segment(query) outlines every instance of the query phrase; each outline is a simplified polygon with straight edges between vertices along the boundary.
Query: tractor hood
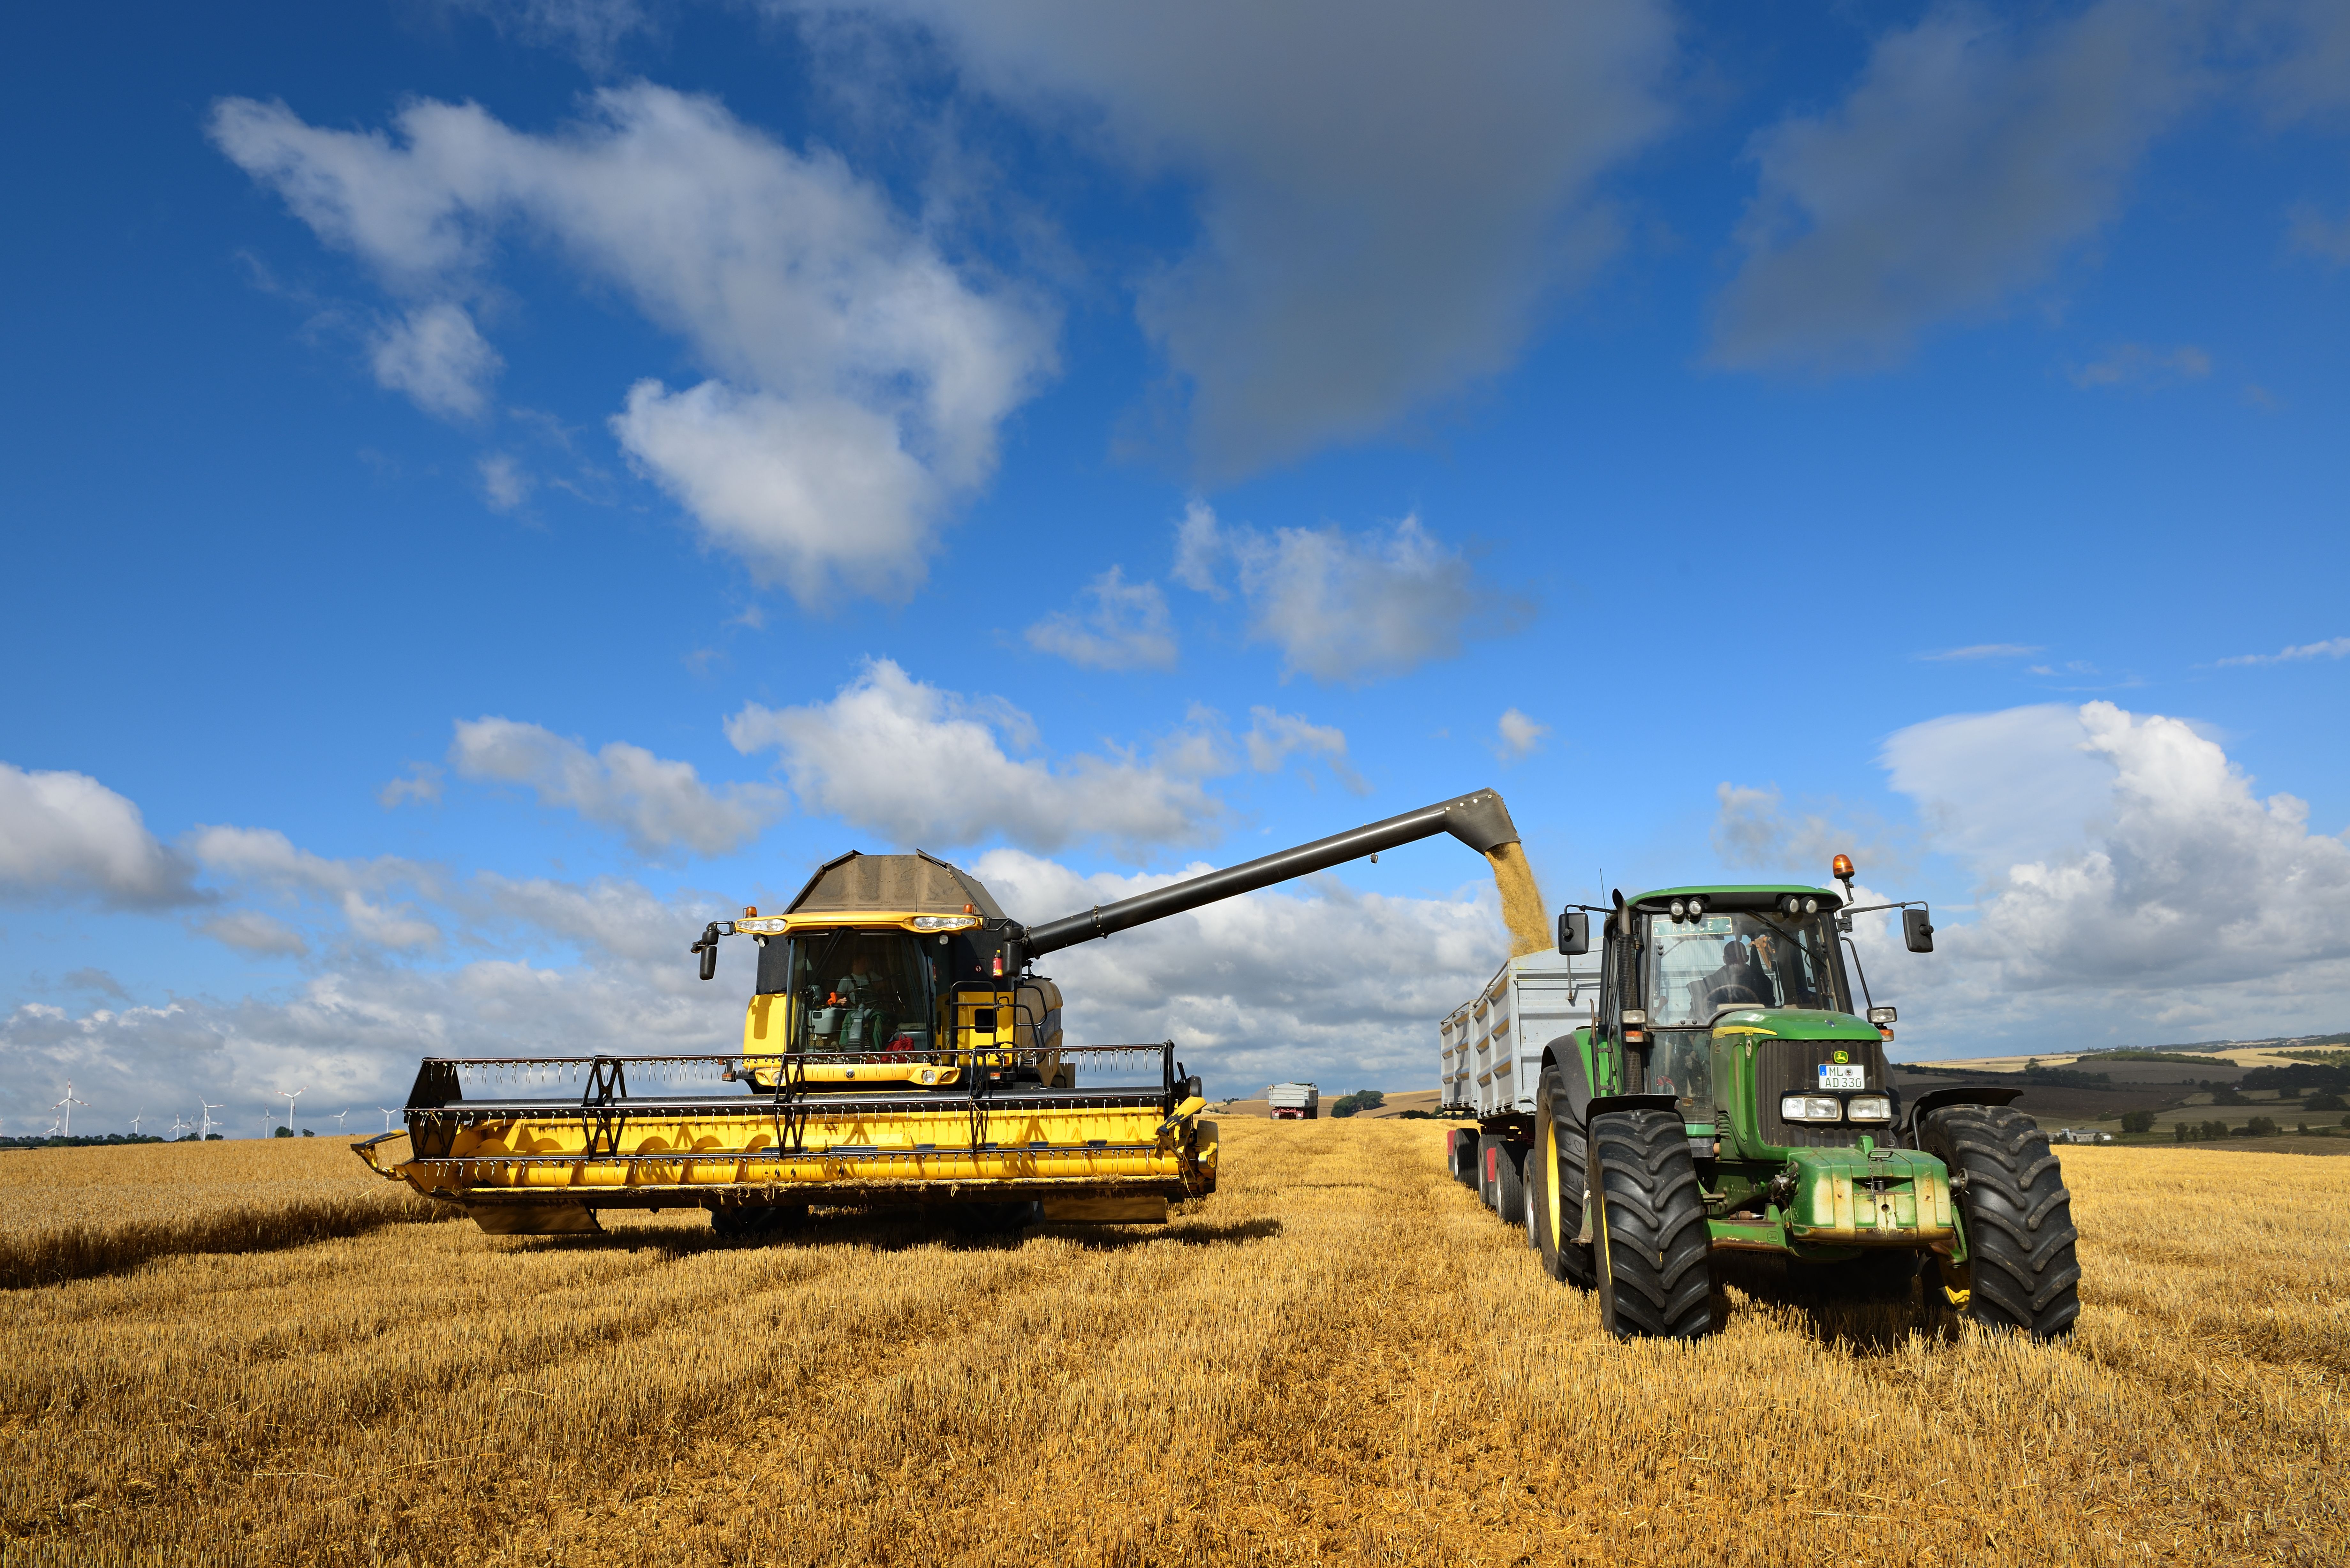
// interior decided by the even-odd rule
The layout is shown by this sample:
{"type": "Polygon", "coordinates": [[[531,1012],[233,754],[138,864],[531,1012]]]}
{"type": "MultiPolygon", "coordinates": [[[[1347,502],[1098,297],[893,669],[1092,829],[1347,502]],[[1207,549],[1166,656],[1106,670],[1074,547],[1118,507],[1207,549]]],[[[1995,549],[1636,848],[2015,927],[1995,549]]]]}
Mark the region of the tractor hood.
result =
{"type": "Polygon", "coordinates": [[[1730,1011],[1716,1018],[1711,1026],[1714,1036],[1774,1038],[1804,1040],[1845,1040],[1876,1042],[1881,1038],[1877,1027],[1851,1013],[1816,1009],[1785,1008],[1752,1008],[1730,1011]]]}

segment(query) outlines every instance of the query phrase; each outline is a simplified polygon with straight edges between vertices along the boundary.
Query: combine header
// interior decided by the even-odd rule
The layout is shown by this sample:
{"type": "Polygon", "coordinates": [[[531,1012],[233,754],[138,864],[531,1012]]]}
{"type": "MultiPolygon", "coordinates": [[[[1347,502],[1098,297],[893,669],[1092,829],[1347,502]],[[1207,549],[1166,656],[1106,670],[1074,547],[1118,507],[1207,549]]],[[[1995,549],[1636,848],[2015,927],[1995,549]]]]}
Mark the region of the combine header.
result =
{"type": "Polygon", "coordinates": [[[463,1203],[484,1231],[505,1235],[593,1232],[600,1208],[707,1208],[720,1234],[754,1235],[795,1225],[813,1205],[923,1204],[980,1227],[1014,1228],[1031,1221],[1163,1222],[1170,1204],[1215,1189],[1217,1125],[1201,1118],[1202,1089],[1168,1044],[1072,1046],[1063,1043],[1061,991],[1033,961],[1058,950],[1445,832],[1502,864],[1518,837],[1499,795],[1486,790],[1033,928],[1011,919],[970,874],[927,855],[843,856],[821,867],[782,914],[712,922],[690,949],[710,981],[723,940],[747,935],[756,946],[756,974],[739,1052],[720,1054],[424,1060],[408,1101],[405,1127],[356,1146],[369,1167],[426,1195],[463,1203]],[[409,1158],[386,1164],[379,1147],[405,1136],[409,1158]]]}

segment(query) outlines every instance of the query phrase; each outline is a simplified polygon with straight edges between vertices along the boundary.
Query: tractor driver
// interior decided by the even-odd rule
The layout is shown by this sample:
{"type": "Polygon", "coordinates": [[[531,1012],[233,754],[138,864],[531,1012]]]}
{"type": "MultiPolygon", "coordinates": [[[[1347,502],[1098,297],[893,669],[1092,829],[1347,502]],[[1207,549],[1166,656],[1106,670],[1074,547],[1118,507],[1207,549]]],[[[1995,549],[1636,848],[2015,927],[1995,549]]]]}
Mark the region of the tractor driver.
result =
{"type": "Polygon", "coordinates": [[[1722,947],[1722,966],[1708,976],[1701,983],[1707,1011],[1734,1005],[1768,1005],[1774,996],[1762,971],[1755,964],[1745,943],[1733,935],[1722,947]]]}

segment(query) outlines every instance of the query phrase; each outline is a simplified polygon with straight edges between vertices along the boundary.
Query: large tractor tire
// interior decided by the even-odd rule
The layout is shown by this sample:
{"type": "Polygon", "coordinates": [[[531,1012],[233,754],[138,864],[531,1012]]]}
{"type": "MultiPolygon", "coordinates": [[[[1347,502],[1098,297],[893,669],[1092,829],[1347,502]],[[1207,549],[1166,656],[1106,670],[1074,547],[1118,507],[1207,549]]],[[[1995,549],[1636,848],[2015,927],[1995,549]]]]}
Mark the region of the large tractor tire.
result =
{"type": "MultiPolygon", "coordinates": [[[[1947,1166],[1970,1253],[1967,1313],[1981,1327],[2028,1333],[2035,1340],[2052,1340],[2069,1334],[2079,1313],[2076,1238],[2060,1165],[2043,1132],[2024,1114],[2002,1106],[1951,1106],[1929,1113],[1919,1130],[1919,1145],[1947,1166]]],[[[1942,1287],[1929,1275],[1927,1291],[1941,1297],[1942,1287]]]]}
{"type": "Polygon", "coordinates": [[[1678,1111],[1629,1110],[1603,1113],[1591,1118],[1589,1128],[1595,1211],[1593,1215],[1602,1325],[1618,1338],[1695,1339],[1713,1331],[1710,1238],[1700,1185],[1678,1111]]]}
{"type": "Polygon", "coordinates": [[[1523,1225],[1525,1210],[1523,1172],[1524,1145],[1497,1137],[1493,1140],[1492,1159],[1495,1212],[1504,1222],[1513,1226],[1523,1225]]]}
{"type": "Polygon", "coordinates": [[[1542,1195],[1534,1214],[1535,1244],[1546,1271],[1554,1279],[1588,1290],[1596,1283],[1593,1247],[1578,1240],[1583,1229],[1587,1145],[1556,1068],[1544,1072],[1538,1098],[1537,1129],[1529,1162],[1540,1168],[1538,1190],[1542,1195]]]}

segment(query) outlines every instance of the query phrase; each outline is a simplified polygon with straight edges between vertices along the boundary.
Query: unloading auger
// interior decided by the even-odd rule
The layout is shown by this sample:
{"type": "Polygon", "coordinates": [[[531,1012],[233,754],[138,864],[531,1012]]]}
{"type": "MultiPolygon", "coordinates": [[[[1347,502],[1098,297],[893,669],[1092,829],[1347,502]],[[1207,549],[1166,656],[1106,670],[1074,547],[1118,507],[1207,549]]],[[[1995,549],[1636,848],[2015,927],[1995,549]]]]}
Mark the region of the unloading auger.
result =
{"type": "Polygon", "coordinates": [[[1219,1141],[1196,1078],[1176,1059],[1172,1044],[1073,1046],[1063,1043],[1061,991],[1032,965],[1059,950],[1445,832],[1523,875],[1517,834],[1499,794],[1483,790],[1032,928],[1008,918],[976,877],[931,855],[846,855],[821,867],[782,914],[711,922],[691,949],[710,981],[723,940],[748,935],[756,946],[756,978],[739,1051],[732,1054],[425,1059],[408,1098],[404,1127],[355,1146],[369,1168],[427,1196],[459,1202],[493,1234],[594,1232],[601,1208],[705,1208],[720,1234],[752,1235],[791,1227],[814,1205],[941,1204],[967,1224],[1012,1228],[1030,1221],[1164,1222],[1170,1203],[1214,1190],[1219,1141]],[[380,1146],[404,1136],[409,1158],[386,1164],[380,1146]]]}

